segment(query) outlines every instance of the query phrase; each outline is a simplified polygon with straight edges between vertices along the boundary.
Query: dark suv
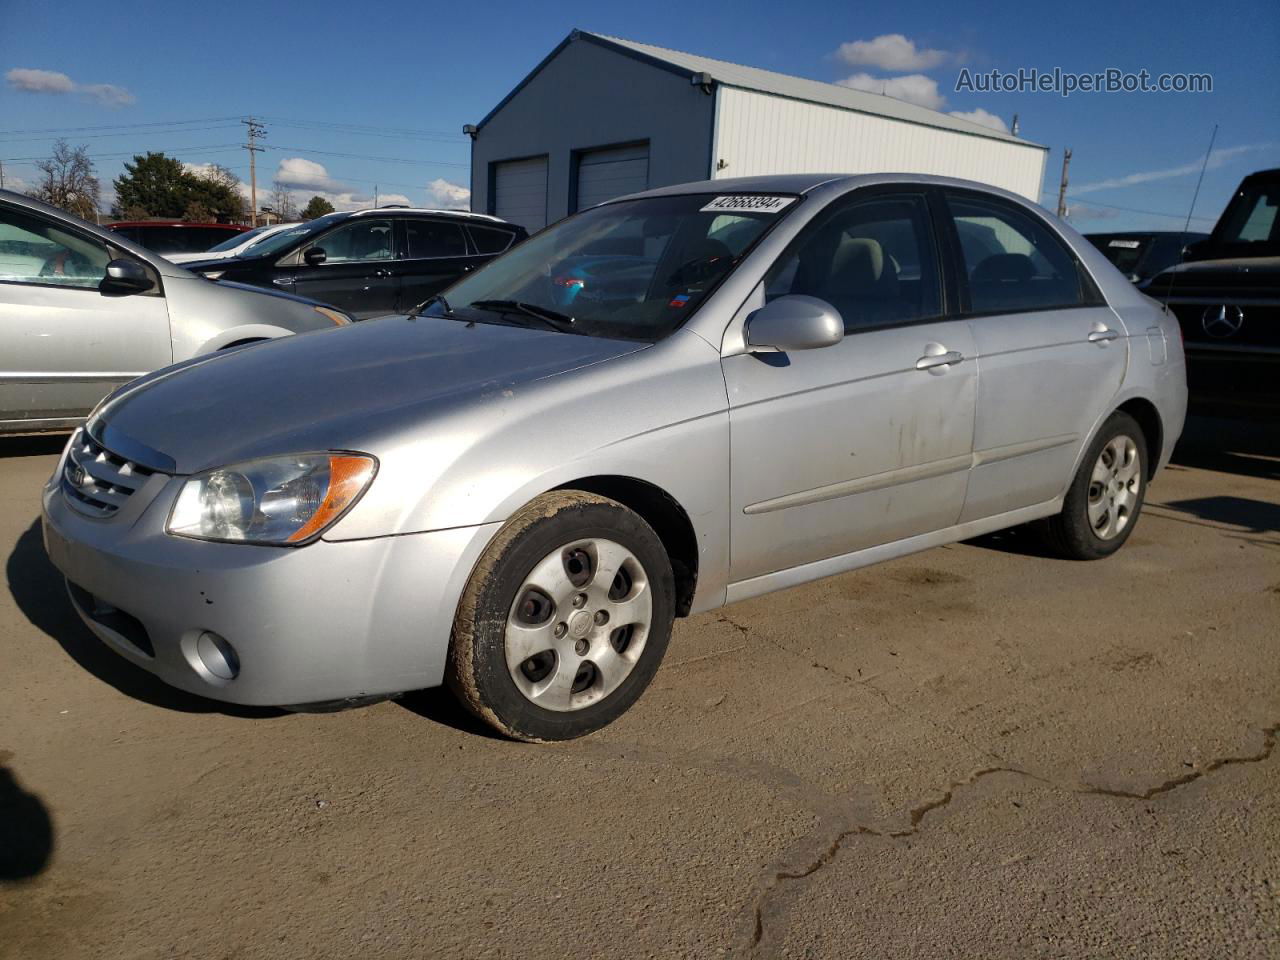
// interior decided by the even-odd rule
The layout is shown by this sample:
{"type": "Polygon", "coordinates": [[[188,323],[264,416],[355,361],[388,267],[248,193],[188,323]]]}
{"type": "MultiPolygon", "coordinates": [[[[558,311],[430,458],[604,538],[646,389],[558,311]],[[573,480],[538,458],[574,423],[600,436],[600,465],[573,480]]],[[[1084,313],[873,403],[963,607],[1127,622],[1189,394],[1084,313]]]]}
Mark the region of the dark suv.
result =
{"type": "Polygon", "coordinates": [[[107,229],[117,233],[163,256],[175,253],[191,253],[204,251],[240,233],[246,232],[248,228],[240,225],[215,223],[190,223],[183,221],[121,221],[105,225],[107,229]]]}
{"type": "Polygon", "coordinates": [[[407,311],[528,236],[524,228],[489,216],[455,211],[421,210],[397,207],[333,213],[284,230],[257,243],[240,256],[184,263],[186,268],[209,277],[292,292],[331,305],[360,319],[407,311]]]}
{"type": "Polygon", "coordinates": [[[1084,235],[1098,250],[1132,282],[1139,283],[1180,262],[1188,245],[1206,239],[1207,234],[1176,231],[1132,231],[1121,233],[1093,233],[1084,235]]]}
{"type": "Polygon", "coordinates": [[[1181,264],[1164,271],[1139,288],[1169,305],[1178,318],[1186,348],[1190,397],[1193,407],[1203,413],[1275,413],[1280,401],[1280,169],[1255,172],[1243,180],[1208,238],[1190,245],[1181,264]]]}

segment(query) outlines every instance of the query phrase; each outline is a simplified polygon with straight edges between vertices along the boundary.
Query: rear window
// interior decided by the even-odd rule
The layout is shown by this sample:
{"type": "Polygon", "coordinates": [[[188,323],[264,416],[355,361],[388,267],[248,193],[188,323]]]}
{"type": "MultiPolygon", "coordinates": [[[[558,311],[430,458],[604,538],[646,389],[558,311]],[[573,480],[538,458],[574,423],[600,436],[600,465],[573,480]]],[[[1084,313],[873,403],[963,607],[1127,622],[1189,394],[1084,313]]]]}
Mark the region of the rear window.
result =
{"type": "Polygon", "coordinates": [[[467,252],[465,239],[461,228],[458,224],[439,221],[410,219],[405,222],[407,242],[407,256],[411,259],[465,256],[467,252]]]}
{"type": "Polygon", "coordinates": [[[508,231],[492,228],[472,226],[469,229],[478,254],[492,254],[504,252],[511,244],[515,234],[508,231]]]}
{"type": "Polygon", "coordinates": [[[232,236],[238,237],[241,232],[209,227],[189,227],[166,225],[133,227],[118,232],[159,254],[204,252],[216,244],[232,236]]]}

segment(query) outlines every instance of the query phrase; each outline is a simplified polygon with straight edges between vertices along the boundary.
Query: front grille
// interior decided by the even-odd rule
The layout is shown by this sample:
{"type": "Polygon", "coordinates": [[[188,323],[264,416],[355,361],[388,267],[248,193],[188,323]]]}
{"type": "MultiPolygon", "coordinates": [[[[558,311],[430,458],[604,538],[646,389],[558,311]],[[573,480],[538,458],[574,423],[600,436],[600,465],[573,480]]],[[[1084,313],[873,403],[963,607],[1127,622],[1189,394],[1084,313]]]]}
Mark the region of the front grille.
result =
{"type": "Polygon", "coordinates": [[[78,510],[90,516],[101,518],[109,517],[122,507],[155,471],[132,462],[111,452],[91,438],[86,430],[80,430],[71,444],[62,475],[62,489],[68,501],[78,510]]]}

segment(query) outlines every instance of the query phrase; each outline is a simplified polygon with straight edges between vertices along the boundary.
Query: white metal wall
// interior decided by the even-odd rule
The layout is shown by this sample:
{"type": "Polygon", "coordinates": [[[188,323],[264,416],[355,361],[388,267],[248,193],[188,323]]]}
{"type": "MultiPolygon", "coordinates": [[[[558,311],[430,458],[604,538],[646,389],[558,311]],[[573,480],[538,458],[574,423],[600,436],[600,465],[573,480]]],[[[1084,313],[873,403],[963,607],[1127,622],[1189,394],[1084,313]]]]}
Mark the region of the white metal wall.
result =
{"type": "Polygon", "coordinates": [[[724,164],[713,176],[728,177],[807,172],[858,173],[903,172],[959,177],[1000,187],[1039,202],[1046,152],[1043,148],[936,128],[723,86],[719,87],[714,145],[715,165],[724,164]]]}

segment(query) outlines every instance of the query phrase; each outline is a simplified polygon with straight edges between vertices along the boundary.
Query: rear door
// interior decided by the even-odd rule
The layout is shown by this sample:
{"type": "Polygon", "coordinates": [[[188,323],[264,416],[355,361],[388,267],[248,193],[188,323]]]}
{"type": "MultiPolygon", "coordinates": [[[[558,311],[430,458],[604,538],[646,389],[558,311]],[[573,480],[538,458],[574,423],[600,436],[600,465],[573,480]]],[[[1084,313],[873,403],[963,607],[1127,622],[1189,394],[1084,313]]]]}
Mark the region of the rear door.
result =
{"type": "Polygon", "coordinates": [[[297,257],[298,266],[288,268],[296,293],[336,307],[360,320],[395,312],[399,294],[399,279],[396,275],[395,239],[394,223],[392,218],[359,217],[350,218],[302,248],[297,257]],[[324,250],[324,261],[313,265],[305,262],[308,250],[324,250]]]}
{"type": "Polygon", "coordinates": [[[972,328],[977,353],[978,393],[974,440],[974,460],[962,523],[1049,501],[1065,491],[1078,454],[1097,422],[1110,408],[1122,382],[1127,364],[1129,344],[1122,322],[1106,304],[1072,250],[1045,219],[1019,204],[982,193],[947,188],[944,227],[954,245],[962,308],[972,328]]]}
{"type": "Polygon", "coordinates": [[[403,257],[395,266],[399,277],[398,310],[403,313],[439,292],[487,258],[481,258],[470,248],[463,226],[456,220],[406,216],[399,221],[403,224],[403,257]]]}
{"type": "Polygon", "coordinates": [[[84,416],[108,393],[125,382],[173,361],[166,304],[158,286],[144,294],[123,295],[103,293],[99,289],[107,264],[117,253],[95,236],[23,208],[0,203],[0,429],[51,427],[84,416]]]}
{"type": "Polygon", "coordinates": [[[496,162],[492,168],[492,183],[493,193],[490,212],[502,219],[523,226],[532,234],[547,224],[548,161],[546,155],[524,159],[496,162]]]}

